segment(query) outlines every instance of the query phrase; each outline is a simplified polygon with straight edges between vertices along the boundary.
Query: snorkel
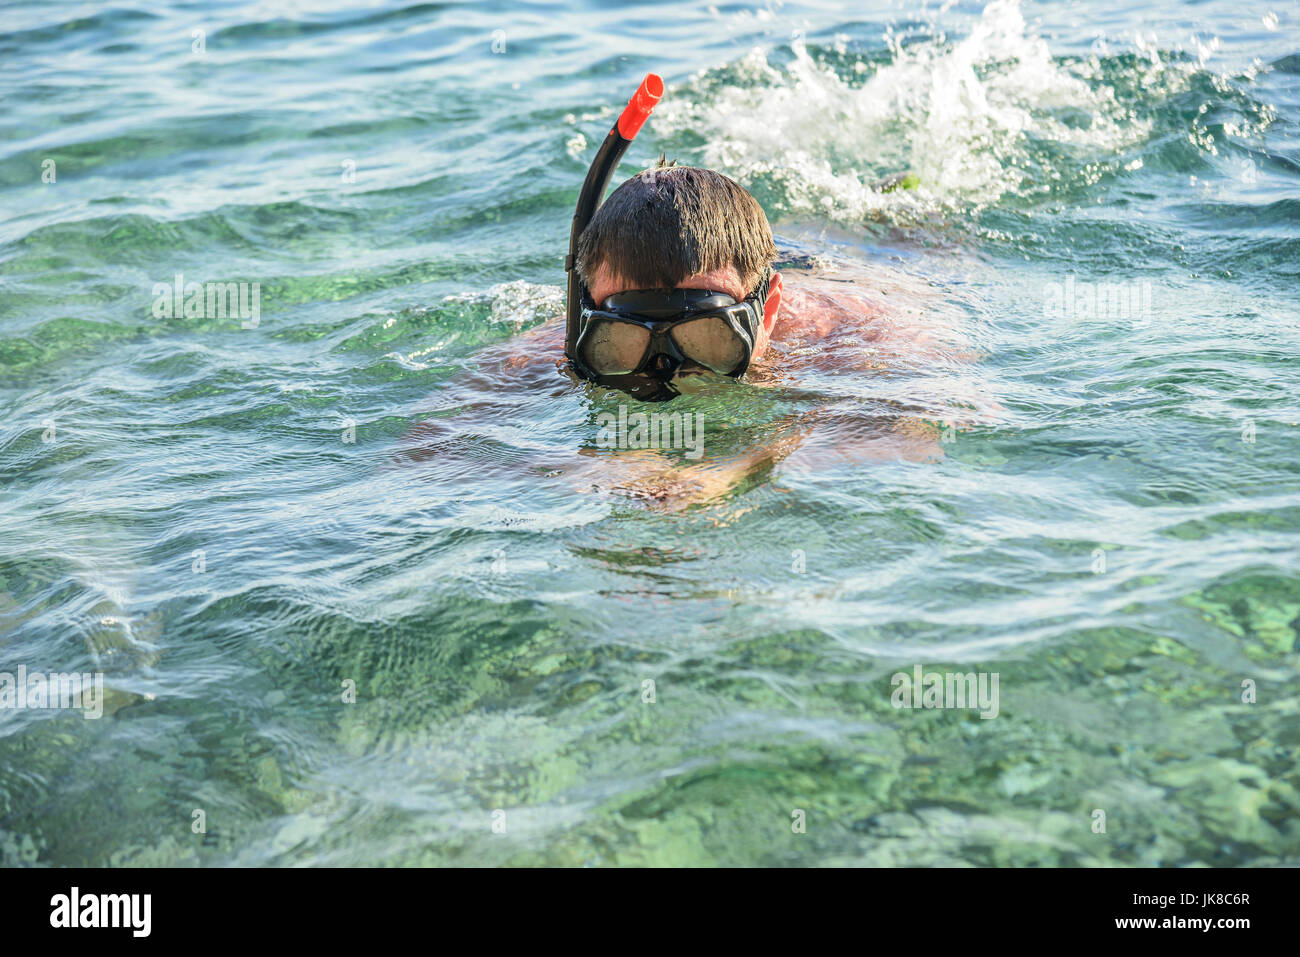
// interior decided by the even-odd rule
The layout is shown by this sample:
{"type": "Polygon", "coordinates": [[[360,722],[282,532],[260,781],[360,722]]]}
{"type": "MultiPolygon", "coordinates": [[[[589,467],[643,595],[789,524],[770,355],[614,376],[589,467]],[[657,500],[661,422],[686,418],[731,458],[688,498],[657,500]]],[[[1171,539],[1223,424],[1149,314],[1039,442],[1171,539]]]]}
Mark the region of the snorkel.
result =
{"type": "Polygon", "coordinates": [[[650,72],[644,79],[597,152],[582,186],[572,224],[569,249],[565,262],[567,277],[567,309],[565,353],[572,368],[583,378],[593,378],[576,353],[582,309],[583,284],[574,268],[578,239],[603,201],[605,192],[622,157],[664,93],[664,83],[659,75],[650,72]]]}

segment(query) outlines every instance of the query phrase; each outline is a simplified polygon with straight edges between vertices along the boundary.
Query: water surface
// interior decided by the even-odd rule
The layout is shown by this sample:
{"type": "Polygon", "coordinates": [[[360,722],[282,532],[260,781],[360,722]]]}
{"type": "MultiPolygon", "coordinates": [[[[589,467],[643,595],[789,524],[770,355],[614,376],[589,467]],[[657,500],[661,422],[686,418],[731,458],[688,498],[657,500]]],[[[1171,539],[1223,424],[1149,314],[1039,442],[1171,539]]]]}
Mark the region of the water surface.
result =
{"type": "Polygon", "coordinates": [[[49,865],[548,864],[877,864],[1258,865],[1300,862],[1296,630],[1300,629],[1300,333],[1300,57],[1297,3],[915,3],[649,4],[125,3],[7,3],[0,15],[0,670],[102,671],[109,691],[103,719],[57,710],[0,711],[0,863],[49,865]],[[764,390],[738,383],[677,401],[708,416],[711,457],[773,446],[811,414],[932,423],[941,456],[813,461],[793,455],[687,508],[555,479],[579,453],[597,460],[594,419],[619,399],[548,377],[503,392],[476,375],[484,357],[562,309],[561,262],[580,178],[617,110],[647,70],[663,73],[669,93],[624,164],[628,176],[660,153],[722,169],[756,192],[785,242],[909,278],[958,329],[977,362],[872,376],[818,376],[764,390]],[[890,676],[923,668],[999,675],[999,714],[894,708],[890,676]],[[155,316],[155,285],[183,281],[259,283],[260,318],[155,316]],[[1149,292],[1150,310],[1066,314],[1048,303],[1067,284],[1127,283],[1149,292]],[[397,454],[421,422],[441,423],[443,443],[419,459],[397,454]],[[968,389],[988,405],[946,434],[940,422],[968,389]],[[917,173],[919,189],[880,195],[868,184],[900,169],[917,173]]]}

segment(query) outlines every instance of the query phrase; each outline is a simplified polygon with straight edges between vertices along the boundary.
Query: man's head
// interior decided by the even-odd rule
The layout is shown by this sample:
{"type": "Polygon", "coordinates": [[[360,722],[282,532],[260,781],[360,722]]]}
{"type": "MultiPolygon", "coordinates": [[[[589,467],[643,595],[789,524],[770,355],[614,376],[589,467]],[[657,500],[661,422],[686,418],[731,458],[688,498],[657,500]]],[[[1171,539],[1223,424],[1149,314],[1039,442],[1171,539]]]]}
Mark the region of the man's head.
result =
{"type": "MultiPolygon", "coordinates": [[[[620,292],[645,289],[707,289],[724,293],[739,301],[754,293],[777,254],[767,217],[753,196],[729,178],[711,170],[662,164],[636,175],[619,186],[598,209],[578,240],[576,270],[597,304],[620,292]]],[[[773,330],[781,298],[781,278],[774,274],[764,306],[764,316],[752,357],[760,357],[773,330]]]]}

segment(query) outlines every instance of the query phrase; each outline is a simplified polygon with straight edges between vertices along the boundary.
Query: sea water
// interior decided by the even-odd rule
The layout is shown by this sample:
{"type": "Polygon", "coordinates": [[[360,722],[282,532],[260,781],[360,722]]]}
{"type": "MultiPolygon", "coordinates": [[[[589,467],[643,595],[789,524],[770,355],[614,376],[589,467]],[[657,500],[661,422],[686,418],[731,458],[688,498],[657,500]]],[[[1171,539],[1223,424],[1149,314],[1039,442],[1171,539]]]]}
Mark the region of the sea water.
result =
{"type": "Polygon", "coordinates": [[[244,2],[75,4],[40,1],[0,7],[0,673],[102,674],[99,718],[70,707],[0,707],[0,864],[24,864],[980,864],[1158,865],[1299,863],[1300,375],[1300,5],[1278,2],[898,2],[725,4],[244,2]],[[687,507],[557,480],[546,461],[617,454],[596,439],[619,399],[560,379],[488,387],[475,362],[562,311],[562,264],[576,192],[595,149],[643,74],[664,75],[667,96],[625,159],[623,176],[666,155],[724,171],[755,191],[786,245],[907,276],[959,325],[969,356],[957,366],[809,378],[763,390],[739,382],[673,403],[704,420],[704,459],[777,445],[789,421],[863,412],[933,430],[941,454],[797,465],[793,455],[687,507]],[[394,454],[410,431],[431,420],[447,438],[416,461],[394,454]],[[945,428],[946,399],[970,393],[971,416],[945,428]],[[872,183],[906,170],[920,185],[881,194],[872,183]]]}

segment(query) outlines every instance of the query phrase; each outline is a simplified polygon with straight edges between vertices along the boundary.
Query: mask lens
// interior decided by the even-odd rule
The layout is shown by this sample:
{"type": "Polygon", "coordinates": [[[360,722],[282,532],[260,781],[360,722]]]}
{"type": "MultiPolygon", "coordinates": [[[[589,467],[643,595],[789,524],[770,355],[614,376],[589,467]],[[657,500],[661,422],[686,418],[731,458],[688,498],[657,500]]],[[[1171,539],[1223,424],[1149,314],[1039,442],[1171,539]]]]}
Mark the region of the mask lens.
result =
{"type": "Polygon", "coordinates": [[[593,372],[600,375],[612,375],[632,373],[643,359],[650,337],[650,330],[627,323],[596,319],[589,328],[583,342],[583,359],[593,372]]]}
{"type": "Polygon", "coordinates": [[[691,360],[720,374],[730,374],[744,362],[746,354],[745,344],[722,317],[706,316],[676,324],[670,330],[671,336],[681,352],[691,360]]]}

